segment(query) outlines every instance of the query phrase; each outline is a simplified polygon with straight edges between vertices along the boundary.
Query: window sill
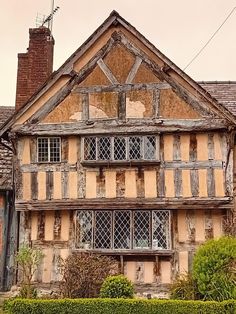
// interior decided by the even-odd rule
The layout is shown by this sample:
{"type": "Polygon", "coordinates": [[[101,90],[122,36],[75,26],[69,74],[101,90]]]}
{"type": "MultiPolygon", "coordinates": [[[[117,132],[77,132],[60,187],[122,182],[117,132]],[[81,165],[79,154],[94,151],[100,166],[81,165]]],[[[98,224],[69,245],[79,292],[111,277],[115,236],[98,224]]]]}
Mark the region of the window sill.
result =
{"type": "Polygon", "coordinates": [[[171,256],[175,253],[174,252],[173,250],[164,250],[166,249],[160,250],[143,249],[131,250],[109,250],[103,249],[105,250],[99,249],[91,249],[85,250],[87,249],[82,249],[76,248],[75,251],[91,253],[95,253],[103,255],[120,256],[120,255],[127,256],[171,256]]]}
{"type": "Polygon", "coordinates": [[[160,164],[160,161],[158,160],[141,160],[123,161],[99,161],[93,160],[95,161],[83,161],[81,162],[82,166],[89,167],[106,167],[111,168],[109,167],[126,166],[146,166],[144,165],[151,166],[155,166],[160,164]]]}

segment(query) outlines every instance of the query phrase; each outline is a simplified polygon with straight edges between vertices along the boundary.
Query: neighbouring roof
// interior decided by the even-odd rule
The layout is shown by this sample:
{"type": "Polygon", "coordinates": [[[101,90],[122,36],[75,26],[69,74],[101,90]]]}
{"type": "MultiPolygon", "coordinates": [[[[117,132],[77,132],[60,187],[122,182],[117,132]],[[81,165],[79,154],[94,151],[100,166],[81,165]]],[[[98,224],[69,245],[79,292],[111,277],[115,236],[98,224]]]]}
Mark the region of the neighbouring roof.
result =
{"type": "Polygon", "coordinates": [[[236,81],[201,81],[203,82],[198,82],[200,86],[204,88],[207,92],[221,104],[225,106],[232,114],[236,116],[236,81]]]}
{"type": "MultiPolygon", "coordinates": [[[[0,143],[0,189],[12,189],[12,183],[13,185],[12,178],[12,151],[0,143]]],[[[4,124],[6,120],[10,118],[13,114],[15,110],[15,108],[14,107],[0,106],[0,127],[4,124]]],[[[5,144],[9,145],[9,142],[5,144]]]]}

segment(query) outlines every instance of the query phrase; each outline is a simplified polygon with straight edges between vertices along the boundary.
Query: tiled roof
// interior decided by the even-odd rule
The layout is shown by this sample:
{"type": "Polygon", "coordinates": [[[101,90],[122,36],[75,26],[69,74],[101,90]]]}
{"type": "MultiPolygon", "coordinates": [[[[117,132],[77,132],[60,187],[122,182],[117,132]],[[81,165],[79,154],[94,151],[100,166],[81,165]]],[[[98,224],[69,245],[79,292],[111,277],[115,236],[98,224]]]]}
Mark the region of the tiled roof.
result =
{"type": "MultiPolygon", "coordinates": [[[[11,189],[12,187],[12,152],[0,143],[0,189],[11,189]]],[[[15,107],[0,106],[0,126],[8,119],[13,115],[15,107]]]]}
{"type": "Polygon", "coordinates": [[[15,107],[5,106],[0,106],[0,128],[2,124],[8,119],[12,116],[15,110],[15,107]]]}
{"type": "Polygon", "coordinates": [[[221,104],[225,106],[230,112],[236,116],[236,81],[209,81],[205,82],[199,82],[199,85],[204,88],[207,92],[221,104]]]}

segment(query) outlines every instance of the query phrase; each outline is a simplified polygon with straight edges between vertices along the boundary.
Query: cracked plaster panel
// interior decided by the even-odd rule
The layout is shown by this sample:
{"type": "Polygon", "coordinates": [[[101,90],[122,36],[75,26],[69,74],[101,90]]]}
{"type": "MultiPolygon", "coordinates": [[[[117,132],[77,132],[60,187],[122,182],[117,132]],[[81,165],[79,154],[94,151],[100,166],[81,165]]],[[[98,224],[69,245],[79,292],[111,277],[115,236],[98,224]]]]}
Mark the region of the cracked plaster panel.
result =
{"type": "Polygon", "coordinates": [[[80,121],[82,118],[82,95],[80,94],[70,94],[50,113],[47,116],[42,122],[43,123],[54,123],[71,122],[80,121]]]}
{"type": "Polygon", "coordinates": [[[161,80],[156,76],[149,70],[147,68],[145,65],[141,64],[132,82],[133,83],[159,83],[161,80]]]}
{"type": "Polygon", "coordinates": [[[118,114],[118,94],[114,92],[104,92],[100,93],[94,93],[89,95],[89,116],[91,119],[108,118],[116,118],[118,114]]]}
{"type": "Polygon", "coordinates": [[[94,70],[78,85],[81,87],[97,86],[102,85],[111,85],[110,81],[107,78],[100,68],[99,66],[96,66],[94,70]]]}
{"type": "Polygon", "coordinates": [[[161,90],[160,95],[160,116],[164,118],[179,119],[198,119],[202,118],[200,114],[196,111],[188,104],[184,101],[176,94],[171,90],[173,89],[168,89],[166,90],[161,90]]]}
{"type": "Polygon", "coordinates": [[[118,81],[120,83],[125,83],[125,82],[132,67],[135,61],[135,57],[129,52],[126,49],[126,48],[118,44],[118,45],[114,46],[108,54],[104,59],[104,61],[118,81]]]}
{"type": "Polygon", "coordinates": [[[153,93],[152,91],[142,90],[138,90],[134,91],[130,91],[126,93],[126,117],[129,118],[139,118],[152,117],[153,115],[153,103],[152,105],[153,99],[153,93]]]}

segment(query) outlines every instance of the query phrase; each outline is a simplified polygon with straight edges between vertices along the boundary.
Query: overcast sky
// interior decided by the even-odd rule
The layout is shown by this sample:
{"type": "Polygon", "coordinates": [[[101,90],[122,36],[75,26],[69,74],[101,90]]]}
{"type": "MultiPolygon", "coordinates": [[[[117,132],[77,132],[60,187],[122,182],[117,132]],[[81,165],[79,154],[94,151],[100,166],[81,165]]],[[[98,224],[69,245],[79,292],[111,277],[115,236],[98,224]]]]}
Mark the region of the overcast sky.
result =
{"type": "MultiPolygon", "coordinates": [[[[176,64],[183,69],[221,24],[230,12],[236,5],[236,0],[143,0],[55,0],[55,6],[61,7],[54,17],[53,28],[53,34],[55,39],[54,62],[55,71],[90,35],[107,17],[114,8],[129,22],[134,26],[161,51],[176,64]]],[[[15,105],[15,94],[17,63],[17,52],[26,52],[28,45],[28,29],[36,26],[36,20],[37,14],[48,15],[51,9],[51,0],[0,0],[0,41],[1,45],[0,60],[0,105],[15,105]]],[[[194,80],[236,80],[236,9],[230,18],[203,52],[186,71],[194,80]]]]}

